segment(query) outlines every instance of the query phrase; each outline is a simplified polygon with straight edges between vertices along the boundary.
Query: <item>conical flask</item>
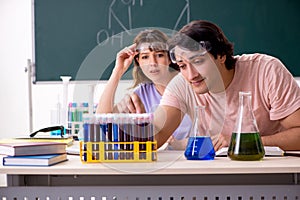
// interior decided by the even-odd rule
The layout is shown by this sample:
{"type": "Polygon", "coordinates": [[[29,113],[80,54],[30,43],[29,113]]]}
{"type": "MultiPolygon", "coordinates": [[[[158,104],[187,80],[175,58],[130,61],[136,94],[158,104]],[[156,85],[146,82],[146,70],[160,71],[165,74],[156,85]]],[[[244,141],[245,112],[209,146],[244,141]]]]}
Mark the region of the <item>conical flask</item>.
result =
{"type": "Polygon", "coordinates": [[[193,127],[190,132],[188,141],[184,155],[189,160],[213,160],[215,156],[215,152],[210,135],[209,133],[207,124],[205,118],[205,107],[203,106],[196,106],[195,109],[194,114],[194,118],[193,127]]]}
{"type": "Polygon", "coordinates": [[[265,153],[256,121],[252,108],[251,103],[251,92],[239,92],[239,107],[235,127],[232,134],[230,143],[228,151],[228,156],[233,160],[242,160],[246,161],[257,160],[261,160],[264,156],[265,153]]]}

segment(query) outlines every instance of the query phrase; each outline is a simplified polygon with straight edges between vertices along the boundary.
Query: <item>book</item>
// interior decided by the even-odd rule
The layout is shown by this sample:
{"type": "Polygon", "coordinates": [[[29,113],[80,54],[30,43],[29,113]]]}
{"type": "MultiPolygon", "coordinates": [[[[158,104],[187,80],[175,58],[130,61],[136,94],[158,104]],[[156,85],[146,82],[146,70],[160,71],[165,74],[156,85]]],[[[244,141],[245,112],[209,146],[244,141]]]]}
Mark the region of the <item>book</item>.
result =
{"type": "Polygon", "coordinates": [[[288,150],[290,151],[285,151],[284,155],[287,156],[293,156],[300,157],[300,151],[294,151],[288,150]]]}
{"type": "Polygon", "coordinates": [[[44,155],[24,156],[11,156],[3,157],[3,165],[6,166],[50,166],[68,160],[67,158],[67,154],[50,154],[48,155],[44,155]]]}
{"type": "Polygon", "coordinates": [[[53,142],[33,142],[27,141],[29,142],[24,142],[0,143],[0,154],[2,154],[12,156],[37,155],[50,154],[59,154],[66,153],[66,145],[65,143],[53,142]]]}
{"type": "Polygon", "coordinates": [[[80,148],[79,141],[76,141],[72,144],[74,145],[69,146],[66,148],[67,154],[76,155],[80,155],[80,148]]]}
{"type": "Polygon", "coordinates": [[[53,137],[33,137],[35,138],[27,137],[29,138],[24,137],[22,138],[8,138],[2,139],[1,138],[0,143],[8,143],[25,142],[58,142],[63,143],[69,146],[73,144],[73,138],[67,137],[69,138],[53,137]]]}
{"type": "MultiPolygon", "coordinates": [[[[284,151],[280,148],[275,146],[264,146],[265,154],[265,156],[282,156],[284,155],[284,151]]],[[[216,156],[227,156],[228,147],[224,147],[222,148],[217,151],[216,152],[216,156]]]]}

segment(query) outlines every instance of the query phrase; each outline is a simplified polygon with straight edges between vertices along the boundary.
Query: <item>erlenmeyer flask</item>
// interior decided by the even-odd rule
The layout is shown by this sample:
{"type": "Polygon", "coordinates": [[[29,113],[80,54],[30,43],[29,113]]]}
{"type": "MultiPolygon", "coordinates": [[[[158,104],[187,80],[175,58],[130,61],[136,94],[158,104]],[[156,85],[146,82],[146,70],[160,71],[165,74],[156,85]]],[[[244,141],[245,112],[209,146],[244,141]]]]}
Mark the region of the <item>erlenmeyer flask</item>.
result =
{"type": "Polygon", "coordinates": [[[190,132],[189,138],[188,141],[184,155],[189,160],[213,160],[215,156],[215,152],[210,135],[208,129],[205,118],[205,107],[203,106],[196,106],[195,109],[193,127],[190,132]]]}
{"type": "Polygon", "coordinates": [[[246,161],[257,160],[261,160],[265,154],[259,131],[257,125],[255,117],[252,110],[251,101],[251,92],[239,92],[239,107],[235,127],[232,134],[230,143],[228,151],[228,156],[233,160],[242,160],[246,161]]]}

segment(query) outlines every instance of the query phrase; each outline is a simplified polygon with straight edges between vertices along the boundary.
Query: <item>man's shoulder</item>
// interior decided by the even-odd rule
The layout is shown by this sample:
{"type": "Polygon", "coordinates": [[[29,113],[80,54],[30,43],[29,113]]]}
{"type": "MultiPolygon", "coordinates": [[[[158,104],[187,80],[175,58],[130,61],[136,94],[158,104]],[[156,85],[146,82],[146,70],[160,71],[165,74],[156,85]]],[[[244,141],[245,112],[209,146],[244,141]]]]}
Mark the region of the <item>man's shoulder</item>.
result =
{"type": "Polygon", "coordinates": [[[243,54],[234,56],[237,60],[237,62],[242,62],[255,61],[259,61],[268,62],[274,60],[279,60],[275,57],[270,55],[259,53],[255,53],[251,54],[243,54]]]}
{"type": "Polygon", "coordinates": [[[185,82],[185,80],[182,74],[180,73],[178,73],[171,81],[171,82],[175,82],[176,84],[176,82],[180,83],[185,82]]]}
{"type": "Polygon", "coordinates": [[[186,82],[182,74],[180,73],[178,73],[169,83],[167,87],[168,88],[176,89],[181,88],[186,86],[186,82]]]}

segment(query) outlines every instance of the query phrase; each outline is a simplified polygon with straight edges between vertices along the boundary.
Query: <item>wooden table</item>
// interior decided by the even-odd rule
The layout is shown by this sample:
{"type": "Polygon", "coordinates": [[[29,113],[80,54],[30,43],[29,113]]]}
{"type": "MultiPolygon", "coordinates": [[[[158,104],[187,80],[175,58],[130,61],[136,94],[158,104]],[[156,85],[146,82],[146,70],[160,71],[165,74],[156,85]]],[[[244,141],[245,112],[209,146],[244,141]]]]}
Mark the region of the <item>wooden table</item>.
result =
{"type": "Polygon", "coordinates": [[[182,151],[163,151],[158,153],[158,161],[149,163],[98,163],[92,164],[81,163],[79,156],[74,156],[68,155],[68,161],[49,167],[32,167],[0,166],[0,174],[7,174],[7,180],[8,186],[0,188],[0,197],[20,197],[18,198],[28,197],[32,192],[37,196],[29,196],[33,198],[44,197],[58,199],[84,197],[84,199],[206,199],[300,199],[300,157],[266,157],[261,161],[233,161],[226,157],[216,157],[215,160],[207,161],[190,161],[185,159],[182,151]]]}

